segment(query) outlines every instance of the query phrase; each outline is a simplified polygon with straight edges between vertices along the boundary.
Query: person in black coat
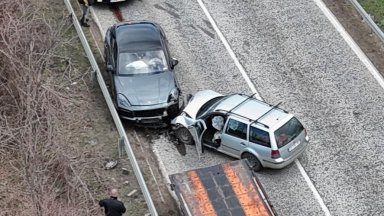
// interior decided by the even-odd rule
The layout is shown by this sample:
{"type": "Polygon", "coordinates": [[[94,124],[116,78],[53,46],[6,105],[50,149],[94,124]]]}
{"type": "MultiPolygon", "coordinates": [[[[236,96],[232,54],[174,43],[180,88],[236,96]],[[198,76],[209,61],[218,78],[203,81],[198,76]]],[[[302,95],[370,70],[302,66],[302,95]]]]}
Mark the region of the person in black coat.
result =
{"type": "Polygon", "coordinates": [[[108,216],[122,216],[126,211],[126,209],[123,202],[122,202],[117,199],[118,193],[117,189],[111,189],[110,194],[110,198],[104,199],[99,201],[99,205],[104,208],[105,215],[108,216]]]}
{"type": "Polygon", "coordinates": [[[80,24],[85,27],[89,27],[89,24],[87,23],[88,19],[88,16],[90,7],[94,2],[94,0],[78,0],[79,3],[81,8],[82,14],[82,18],[80,20],[80,24]]]}

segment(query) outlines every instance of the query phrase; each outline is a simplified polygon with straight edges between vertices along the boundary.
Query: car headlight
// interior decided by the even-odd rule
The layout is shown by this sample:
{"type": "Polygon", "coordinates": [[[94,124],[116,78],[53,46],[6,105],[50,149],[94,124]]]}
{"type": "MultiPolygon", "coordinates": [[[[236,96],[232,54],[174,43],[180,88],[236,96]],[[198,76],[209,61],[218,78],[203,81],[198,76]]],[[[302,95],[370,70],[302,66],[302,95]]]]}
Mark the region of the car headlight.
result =
{"type": "Polygon", "coordinates": [[[177,101],[179,96],[179,92],[178,89],[173,89],[170,93],[168,100],[168,102],[173,101],[177,101]]]}
{"type": "Polygon", "coordinates": [[[128,100],[124,95],[120,94],[118,94],[117,100],[118,106],[122,107],[123,108],[129,108],[131,106],[128,100]]]}

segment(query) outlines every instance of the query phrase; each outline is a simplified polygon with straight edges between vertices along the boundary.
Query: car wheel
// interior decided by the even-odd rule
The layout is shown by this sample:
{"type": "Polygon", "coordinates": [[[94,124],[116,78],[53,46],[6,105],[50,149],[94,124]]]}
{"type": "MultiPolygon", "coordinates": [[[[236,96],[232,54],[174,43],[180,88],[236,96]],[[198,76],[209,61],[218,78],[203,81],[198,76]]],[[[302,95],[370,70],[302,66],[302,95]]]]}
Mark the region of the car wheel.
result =
{"type": "Polygon", "coordinates": [[[192,136],[188,129],[182,126],[180,126],[175,130],[175,134],[177,138],[182,144],[189,145],[193,145],[194,143],[193,137],[192,136]]]}
{"type": "Polygon", "coordinates": [[[262,166],[260,162],[257,158],[257,157],[250,153],[247,152],[242,155],[242,159],[247,159],[252,169],[257,172],[258,170],[259,172],[262,168],[262,166]]]}

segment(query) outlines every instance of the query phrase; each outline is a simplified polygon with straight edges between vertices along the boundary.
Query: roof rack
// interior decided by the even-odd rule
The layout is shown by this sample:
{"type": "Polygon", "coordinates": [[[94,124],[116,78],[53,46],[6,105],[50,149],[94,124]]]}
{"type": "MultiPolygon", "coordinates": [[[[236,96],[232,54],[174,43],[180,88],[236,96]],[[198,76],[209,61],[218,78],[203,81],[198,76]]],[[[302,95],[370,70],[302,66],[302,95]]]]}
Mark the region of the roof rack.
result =
{"type": "Polygon", "coordinates": [[[248,100],[252,98],[253,98],[254,95],[256,95],[256,93],[252,94],[251,96],[247,96],[247,98],[237,105],[227,112],[230,113],[235,109],[244,103],[248,100]]]}
{"type": "Polygon", "coordinates": [[[272,107],[271,108],[263,114],[261,116],[254,120],[239,114],[232,112],[235,109],[248,100],[252,98],[256,94],[252,94],[252,95],[247,97],[247,98],[237,105],[228,111],[226,110],[220,109],[216,111],[221,111],[226,113],[226,115],[231,114],[247,119],[251,122],[253,122],[250,124],[257,123],[258,123],[262,125],[267,128],[269,128],[269,126],[258,121],[260,120],[260,119],[273,110],[277,108],[278,108],[286,113],[288,113],[288,112],[278,107],[282,102],[280,102],[277,104],[273,106],[269,104],[264,102],[266,104],[272,107]]]}
{"type": "MultiPolygon", "coordinates": [[[[235,115],[239,117],[241,117],[247,119],[251,122],[255,121],[254,120],[239,114],[231,112],[231,114],[235,115]]],[[[230,112],[226,110],[225,110],[220,109],[216,111],[222,111],[227,113],[225,114],[229,114],[230,112]]],[[[262,125],[267,128],[269,128],[269,126],[260,122],[256,122],[262,125]]]]}
{"type": "Polygon", "coordinates": [[[279,103],[271,107],[273,108],[270,109],[262,115],[255,120],[252,120],[254,121],[250,124],[257,123],[261,123],[257,121],[259,120],[271,111],[275,109],[275,108],[279,108],[277,107],[283,102],[279,102],[279,103]]]}
{"type": "MultiPolygon", "coordinates": [[[[247,94],[243,94],[239,93],[241,94],[237,94],[240,95],[248,97],[250,97],[254,100],[258,100],[257,101],[265,104],[269,106],[274,106],[262,100],[255,98],[252,97],[256,94],[256,93],[250,96],[246,95],[247,94]]],[[[281,102],[277,105],[275,105],[275,109],[276,108],[284,112],[285,113],[289,113],[289,112],[277,106],[280,104],[281,104],[281,102]]],[[[233,95],[235,95],[234,93],[233,95]]]]}

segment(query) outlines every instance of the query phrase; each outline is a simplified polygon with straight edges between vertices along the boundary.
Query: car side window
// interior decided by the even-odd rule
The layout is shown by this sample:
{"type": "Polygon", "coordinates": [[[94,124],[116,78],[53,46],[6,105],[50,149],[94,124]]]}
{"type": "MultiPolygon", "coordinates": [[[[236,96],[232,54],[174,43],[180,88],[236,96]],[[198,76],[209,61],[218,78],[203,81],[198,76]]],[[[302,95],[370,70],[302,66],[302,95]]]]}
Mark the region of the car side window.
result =
{"type": "Polygon", "coordinates": [[[245,140],[247,136],[247,124],[243,123],[233,119],[229,119],[226,130],[226,134],[240,138],[245,140]]]}
{"type": "Polygon", "coordinates": [[[272,146],[270,144],[270,138],[269,133],[260,129],[254,127],[250,127],[249,141],[256,144],[268,147],[272,146]]]}

